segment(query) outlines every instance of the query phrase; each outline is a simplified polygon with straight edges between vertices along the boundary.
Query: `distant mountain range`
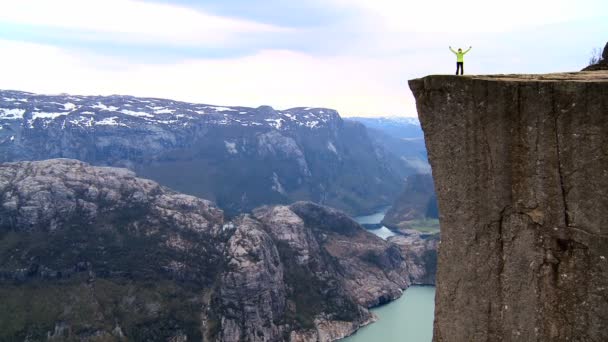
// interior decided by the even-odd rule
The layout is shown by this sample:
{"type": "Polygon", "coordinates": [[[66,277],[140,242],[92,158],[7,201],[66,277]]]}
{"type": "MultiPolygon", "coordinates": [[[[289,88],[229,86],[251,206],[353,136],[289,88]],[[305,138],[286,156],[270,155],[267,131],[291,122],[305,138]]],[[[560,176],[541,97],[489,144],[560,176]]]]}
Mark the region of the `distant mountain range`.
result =
{"type": "Polygon", "coordinates": [[[255,108],[198,104],[162,99],[125,96],[95,96],[41,95],[17,91],[0,91],[0,162],[49,159],[62,157],[78,159],[92,164],[127,167],[142,176],[153,179],[176,190],[213,200],[231,216],[267,204],[288,204],[300,200],[308,200],[345,210],[351,214],[361,214],[392,203],[403,187],[404,177],[428,168],[424,144],[416,131],[421,131],[417,120],[355,118],[344,121],[335,110],[303,107],[281,110],[265,106],[255,108]]]}
{"type": "Polygon", "coordinates": [[[389,117],[349,117],[348,119],[360,122],[370,128],[382,131],[391,136],[398,139],[410,139],[412,140],[424,138],[420,123],[417,117],[404,117],[393,116],[389,117]]]}

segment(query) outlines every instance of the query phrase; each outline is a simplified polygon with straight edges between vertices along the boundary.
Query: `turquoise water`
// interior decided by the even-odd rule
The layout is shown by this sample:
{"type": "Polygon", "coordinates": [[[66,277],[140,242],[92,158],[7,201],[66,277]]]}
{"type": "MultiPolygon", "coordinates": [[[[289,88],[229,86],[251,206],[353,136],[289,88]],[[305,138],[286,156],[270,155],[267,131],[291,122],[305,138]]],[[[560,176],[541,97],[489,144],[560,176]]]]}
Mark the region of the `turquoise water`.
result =
{"type": "Polygon", "coordinates": [[[386,213],[390,207],[387,207],[382,209],[378,212],[370,215],[364,216],[359,216],[354,218],[354,220],[358,222],[360,224],[379,224],[383,219],[386,213]]]}
{"type": "Polygon", "coordinates": [[[425,286],[412,286],[406,290],[402,297],[388,304],[371,310],[380,317],[378,321],[359,330],[356,334],[341,340],[341,342],[428,342],[432,341],[432,333],[434,313],[434,303],[435,287],[425,286]]]}
{"type": "MultiPolygon", "coordinates": [[[[356,334],[340,341],[347,342],[427,342],[432,341],[432,334],[434,314],[434,305],[435,287],[427,286],[412,286],[405,291],[401,298],[383,306],[372,310],[379,317],[378,321],[359,330],[356,334]]],[[[385,208],[377,213],[370,215],[353,218],[360,224],[379,224],[389,208],[385,208]]],[[[367,229],[381,238],[386,239],[395,234],[383,225],[380,229],[367,229]]]]}
{"type": "MultiPolygon", "coordinates": [[[[360,224],[379,224],[383,219],[386,213],[390,207],[388,207],[383,209],[377,213],[371,215],[355,217],[354,220],[360,224]]],[[[397,234],[394,233],[386,227],[382,226],[381,228],[377,229],[366,229],[370,232],[386,240],[386,239],[397,234]]]]}

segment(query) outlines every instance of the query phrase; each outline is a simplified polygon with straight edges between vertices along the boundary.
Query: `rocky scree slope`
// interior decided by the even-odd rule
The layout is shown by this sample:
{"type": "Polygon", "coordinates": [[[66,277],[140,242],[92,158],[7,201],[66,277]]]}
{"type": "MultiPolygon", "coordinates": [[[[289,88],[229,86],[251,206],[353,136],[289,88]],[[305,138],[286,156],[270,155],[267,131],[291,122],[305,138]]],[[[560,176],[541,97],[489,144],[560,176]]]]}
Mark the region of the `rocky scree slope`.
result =
{"type": "Polygon", "coordinates": [[[367,308],[396,298],[409,284],[409,267],[398,247],[371,235],[342,212],[302,201],[289,206],[264,207],[226,222],[221,210],[208,201],[175,192],[150,180],[138,178],[126,169],[92,166],[69,158],[43,161],[0,164],[0,330],[0,340],[56,341],[330,341],[346,336],[374,319],[367,308]]]}
{"type": "Polygon", "coordinates": [[[265,204],[285,204],[300,200],[310,200],[344,210],[352,214],[369,212],[394,200],[403,181],[401,176],[408,167],[395,161],[396,157],[373,144],[364,126],[359,123],[342,120],[336,111],[322,108],[295,108],[279,111],[265,105],[259,108],[214,106],[161,99],[124,96],[100,96],[40,95],[16,91],[0,91],[0,162],[62,158],[78,159],[95,165],[124,167],[179,191],[214,201],[230,215],[246,212],[265,204]]]}
{"type": "Polygon", "coordinates": [[[608,335],[608,194],[608,72],[597,71],[546,75],[432,76],[410,81],[425,136],[439,204],[441,227],[434,341],[607,341],[608,335]]]}

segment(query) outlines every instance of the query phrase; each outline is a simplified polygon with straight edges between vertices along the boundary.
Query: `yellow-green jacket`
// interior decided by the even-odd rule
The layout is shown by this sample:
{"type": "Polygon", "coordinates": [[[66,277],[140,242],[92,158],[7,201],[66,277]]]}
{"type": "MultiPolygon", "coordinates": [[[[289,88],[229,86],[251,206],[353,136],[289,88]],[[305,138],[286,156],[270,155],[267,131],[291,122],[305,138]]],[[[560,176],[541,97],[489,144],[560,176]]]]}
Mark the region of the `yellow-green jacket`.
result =
{"type": "Polygon", "coordinates": [[[450,46],[450,50],[457,56],[457,62],[463,62],[464,60],[464,55],[470,51],[472,49],[470,48],[465,51],[461,52],[460,52],[453,50],[450,46]]]}

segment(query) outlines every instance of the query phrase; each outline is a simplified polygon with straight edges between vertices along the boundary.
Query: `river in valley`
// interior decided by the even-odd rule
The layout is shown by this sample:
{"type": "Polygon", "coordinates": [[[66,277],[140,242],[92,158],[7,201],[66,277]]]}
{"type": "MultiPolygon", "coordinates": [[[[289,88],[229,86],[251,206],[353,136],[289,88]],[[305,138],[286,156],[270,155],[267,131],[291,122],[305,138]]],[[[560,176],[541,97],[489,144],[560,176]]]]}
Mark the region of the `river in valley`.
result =
{"type": "MultiPolygon", "coordinates": [[[[402,297],[390,303],[371,310],[379,317],[378,321],[361,329],[355,334],[340,341],[349,342],[430,342],[432,338],[432,333],[434,314],[434,305],[435,287],[429,286],[412,286],[406,290],[402,297]]],[[[355,220],[361,224],[379,224],[383,219],[388,207],[375,214],[366,216],[356,217],[355,220]]],[[[367,229],[381,238],[386,239],[395,234],[383,225],[380,229],[367,229]]]]}

